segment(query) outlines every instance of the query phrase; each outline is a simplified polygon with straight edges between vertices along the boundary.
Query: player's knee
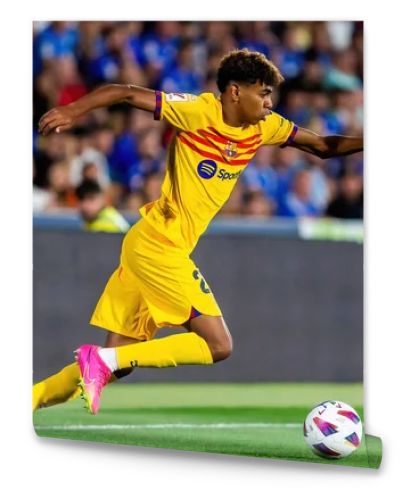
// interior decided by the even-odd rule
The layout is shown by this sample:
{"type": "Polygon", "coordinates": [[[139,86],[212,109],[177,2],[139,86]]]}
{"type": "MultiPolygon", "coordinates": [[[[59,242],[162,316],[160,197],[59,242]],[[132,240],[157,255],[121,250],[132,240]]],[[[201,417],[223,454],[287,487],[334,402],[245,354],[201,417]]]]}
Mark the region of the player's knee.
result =
{"type": "Polygon", "coordinates": [[[228,347],[224,348],[218,348],[214,350],[212,350],[213,361],[216,362],[222,361],[226,359],[231,355],[232,351],[232,349],[228,347]]]}
{"type": "Polygon", "coordinates": [[[112,332],[108,332],[104,346],[105,347],[109,348],[113,348],[121,346],[136,343],[140,341],[138,340],[121,334],[117,334],[112,332]]]}
{"type": "Polygon", "coordinates": [[[213,317],[201,316],[191,320],[190,324],[188,325],[191,330],[196,333],[204,339],[208,346],[214,362],[222,361],[229,357],[232,352],[233,347],[232,342],[232,338],[228,328],[222,317],[213,317]]]}
{"type": "Polygon", "coordinates": [[[213,361],[216,362],[222,361],[226,359],[231,355],[233,348],[231,337],[226,337],[213,342],[209,347],[213,358],[213,361]]]}

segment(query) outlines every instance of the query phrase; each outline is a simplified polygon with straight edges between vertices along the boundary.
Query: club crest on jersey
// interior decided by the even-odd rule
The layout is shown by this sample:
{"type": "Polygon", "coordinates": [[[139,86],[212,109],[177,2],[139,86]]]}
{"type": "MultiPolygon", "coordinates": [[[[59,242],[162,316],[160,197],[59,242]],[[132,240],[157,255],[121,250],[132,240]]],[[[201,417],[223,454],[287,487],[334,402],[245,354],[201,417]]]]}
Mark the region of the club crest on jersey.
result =
{"type": "Polygon", "coordinates": [[[234,158],[236,157],[238,153],[237,148],[237,144],[233,142],[229,141],[228,141],[224,149],[224,154],[229,158],[234,158]]]}
{"type": "Polygon", "coordinates": [[[200,161],[197,167],[197,171],[200,177],[204,179],[208,179],[212,178],[215,174],[217,170],[217,165],[215,161],[208,159],[207,159],[200,161]]]}

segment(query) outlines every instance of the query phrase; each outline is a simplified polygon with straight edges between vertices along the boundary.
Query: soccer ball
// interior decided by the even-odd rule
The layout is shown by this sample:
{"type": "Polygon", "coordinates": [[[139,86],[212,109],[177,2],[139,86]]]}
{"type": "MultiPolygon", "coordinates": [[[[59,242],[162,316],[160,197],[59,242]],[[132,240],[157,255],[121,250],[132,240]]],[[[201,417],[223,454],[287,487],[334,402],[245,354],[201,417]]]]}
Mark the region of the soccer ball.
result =
{"type": "Polygon", "coordinates": [[[338,401],[324,401],[313,408],[304,421],[304,437],[306,442],[314,453],[325,458],[332,459],[342,458],[348,456],[352,453],[360,446],[362,438],[362,423],[360,418],[356,411],[348,404],[338,401]]]}

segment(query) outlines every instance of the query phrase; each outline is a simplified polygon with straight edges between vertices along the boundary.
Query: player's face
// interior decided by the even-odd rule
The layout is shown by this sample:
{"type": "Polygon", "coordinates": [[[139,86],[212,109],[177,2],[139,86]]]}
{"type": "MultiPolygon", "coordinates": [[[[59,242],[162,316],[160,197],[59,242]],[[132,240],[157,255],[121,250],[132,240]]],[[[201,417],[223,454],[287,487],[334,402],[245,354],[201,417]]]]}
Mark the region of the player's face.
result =
{"type": "Polygon", "coordinates": [[[273,88],[271,86],[258,82],[254,84],[239,85],[239,95],[238,93],[241,118],[244,123],[255,124],[261,120],[264,120],[269,113],[272,107],[272,94],[273,88]]]}

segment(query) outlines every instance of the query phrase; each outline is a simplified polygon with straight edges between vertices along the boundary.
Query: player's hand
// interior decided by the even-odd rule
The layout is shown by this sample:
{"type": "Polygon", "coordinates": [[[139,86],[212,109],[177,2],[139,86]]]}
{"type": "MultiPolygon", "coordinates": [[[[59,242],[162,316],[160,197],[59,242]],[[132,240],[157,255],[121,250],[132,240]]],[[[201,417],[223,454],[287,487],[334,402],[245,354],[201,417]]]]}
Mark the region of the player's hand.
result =
{"type": "Polygon", "coordinates": [[[72,105],[68,105],[66,106],[61,106],[53,108],[42,116],[39,122],[38,128],[40,133],[47,136],[50,132],[55,131],[56,133],[60,133],[71,128],[74,124],[78,116],[72,105]]]}

